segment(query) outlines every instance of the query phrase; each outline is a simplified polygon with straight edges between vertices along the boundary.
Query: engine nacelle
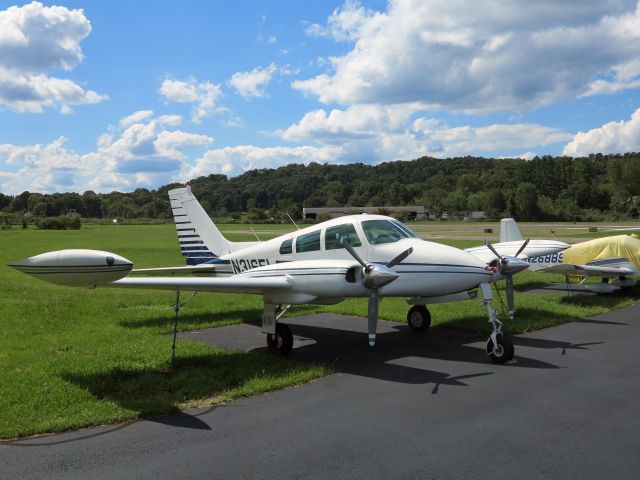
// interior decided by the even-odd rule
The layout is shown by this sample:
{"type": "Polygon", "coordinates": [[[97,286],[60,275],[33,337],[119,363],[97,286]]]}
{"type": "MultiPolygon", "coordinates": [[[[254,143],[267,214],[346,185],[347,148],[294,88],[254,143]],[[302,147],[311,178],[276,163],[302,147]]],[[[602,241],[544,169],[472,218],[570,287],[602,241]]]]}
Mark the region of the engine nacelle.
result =
{"type": "Polygon", "coordinates": [[[62,285],[88,287],[111,282],[124,278],[129,274],[133,267],[133,263],[122,256],[109,252],[85,249],[67,249],[49,252],[13,262],[9,266],[22,272],[51,283],[62,285]]]}

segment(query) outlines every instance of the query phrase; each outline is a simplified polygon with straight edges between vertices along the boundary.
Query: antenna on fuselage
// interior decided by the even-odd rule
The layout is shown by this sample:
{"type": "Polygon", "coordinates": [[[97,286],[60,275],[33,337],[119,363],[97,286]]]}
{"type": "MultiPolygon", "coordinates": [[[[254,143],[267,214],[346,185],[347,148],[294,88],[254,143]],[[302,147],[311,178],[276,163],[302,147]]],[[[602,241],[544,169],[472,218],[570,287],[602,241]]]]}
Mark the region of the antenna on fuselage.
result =
{"type": "Polygon", "coordinates": [[[286,213],[287,216],[297,229],[300,230],[300,227],[299,227],[288,213],[286,213]]]}
{"type": "Polygon", "coordinates": [[[249,226],[252,232],[258,241],[259,242],[261,242],[261,240],[255,231],[252,226],[249,226]]]}

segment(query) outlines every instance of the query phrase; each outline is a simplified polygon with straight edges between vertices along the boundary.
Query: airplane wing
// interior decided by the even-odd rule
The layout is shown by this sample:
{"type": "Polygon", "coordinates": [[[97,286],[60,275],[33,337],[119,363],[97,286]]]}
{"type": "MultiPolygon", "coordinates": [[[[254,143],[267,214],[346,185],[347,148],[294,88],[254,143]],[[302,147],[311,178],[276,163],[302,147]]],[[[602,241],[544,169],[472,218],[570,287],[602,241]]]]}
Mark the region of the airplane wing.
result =
{"type": "Polygon", "coordinates": [[[216,265],[212,264],[202,264],[171,267],[159,267],[149,268],[133,269],[131,273],[160,274],[183,273],[213,273],[216,269],[216,265]]]}
{"type": "Polygon", "coordinates": [[[215,277],[127,277],[113,282],[107,285],[122,287],[134,287],[173,290],[179,289],[189,291],[236,293],[254,293],[259,294],[269,291],[280,291],[290,289],[293,285],[292,278],[286,275],[281,276],[259,277],[227,277],[223,278],[215,277]]]}
{"type": "Polygon", "coordinates": [[[565,263],[553,265],[541,268],[535,271],[557,273],[571,276],[588,277],[598,277],[607,278],[631,275],[636,274],[637,270],[633,264],[626,258],[611,258],[613,259],[598,260],[584,264],[571,264],[565,263]]]}

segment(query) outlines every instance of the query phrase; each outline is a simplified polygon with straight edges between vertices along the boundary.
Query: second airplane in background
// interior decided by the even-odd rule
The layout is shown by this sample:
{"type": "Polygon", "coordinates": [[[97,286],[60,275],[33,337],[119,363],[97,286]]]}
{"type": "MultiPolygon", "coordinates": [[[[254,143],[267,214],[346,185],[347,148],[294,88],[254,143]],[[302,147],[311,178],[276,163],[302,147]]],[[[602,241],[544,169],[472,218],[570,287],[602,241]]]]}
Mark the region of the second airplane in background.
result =
{"type": "Polygon", "coordinates": [[[515,315],[513,274],[523,270],[523,268],[517,266],[521,263],[529,265],[539,259],[550,258],[562,258],[562,251],[570,247],[569,244],[555,240],[523,239],[516,221],[512,218],[501,219],[500,232],[500,242],[493,244],[486,242],[484,246],[475,247],[464,249],[496,269],[494,280],[504,279],[509,313],[509,318],[513,319],[515,315]]]}

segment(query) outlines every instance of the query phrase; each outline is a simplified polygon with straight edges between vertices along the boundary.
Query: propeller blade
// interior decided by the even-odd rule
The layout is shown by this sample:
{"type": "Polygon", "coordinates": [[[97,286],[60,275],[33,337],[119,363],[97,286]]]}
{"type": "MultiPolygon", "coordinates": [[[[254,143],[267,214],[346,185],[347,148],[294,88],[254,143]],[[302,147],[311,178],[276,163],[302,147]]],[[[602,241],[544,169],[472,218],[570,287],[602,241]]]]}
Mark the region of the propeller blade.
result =
{"type": "Polygon", "coordinates": [[[505,278],[505,287],[507,300],[507,304],[509,312],[509,319],[512,320],[514,319],[514,284],[512,275],[506,275],[505,278]]]}
{"type": "Polygon", "coordinates": [[[387,267],[391,268],[400,263],[410,255],[413,251],[413,247],[410,248],[404,251],[387,263],[387,267]]]}
{"type": "Polygon", "coordinates": [[[349,243],[346,238],[336,233],[336,237],[341,246],[347,250],[351,255],[366,271],[369,269],[368,265],[364,262],[354,249],[349,243]]]}
{"type": "Polygon", "coordinates": [[[525,249],[528,244],[530,240],[531,239],[526,239],[520,248],[514,256],[516,257],[525,249]]]}
{"type": "Polygon", "coordinates": [[[502,256],[497,252],[493,246],[489,241],[485,239],[484,243],[497,258],[501,260],[502,258],[502,256]]]}
{"type": "Polygon", "coordinates": [[[377,324],[378,312],[379,298],[377,292],[373,292],[375,293],[370,294],[368,302],[368,337],[370,346],[374,346],[376,339],[377,324]]]}

